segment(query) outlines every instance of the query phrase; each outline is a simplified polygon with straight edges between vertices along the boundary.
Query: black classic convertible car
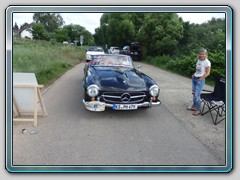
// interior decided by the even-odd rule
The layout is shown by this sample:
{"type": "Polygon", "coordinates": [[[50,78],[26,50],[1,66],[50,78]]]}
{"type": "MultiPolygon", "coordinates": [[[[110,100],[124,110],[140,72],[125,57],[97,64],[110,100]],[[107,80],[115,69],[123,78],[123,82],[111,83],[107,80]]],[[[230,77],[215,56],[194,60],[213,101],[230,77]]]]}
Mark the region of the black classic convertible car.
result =
{"type": "Polygon", "coordinates": [[[84,97],[83,102],[88,110],[93,111],[104,111],[105,107],[109,107],[115,110],[132,110],[137,109],[141,107],[149,107],[156,106],[162,104],[158,98],[160,91],[159,86],[155,83],[153,79],[136,69],[133,64],[131,57],[126,55],[112,55],[106,54],[104,55],[98,55],[94,56],[90,62],[85,65],[84,72],[83,86],[84,90],[84,97]]]}

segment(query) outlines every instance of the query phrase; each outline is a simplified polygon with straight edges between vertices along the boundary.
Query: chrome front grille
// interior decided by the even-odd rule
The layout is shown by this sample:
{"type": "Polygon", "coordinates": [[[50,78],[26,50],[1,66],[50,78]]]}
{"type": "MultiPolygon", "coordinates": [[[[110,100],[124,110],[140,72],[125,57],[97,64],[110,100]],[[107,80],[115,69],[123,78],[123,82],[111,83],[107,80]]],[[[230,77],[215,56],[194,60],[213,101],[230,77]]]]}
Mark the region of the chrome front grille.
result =
{"type": "Polygon", "coordinates": [[[124,104],[129,103],[138,103],[143,101],[146,96],[144,92],[125,92],[127,93],[123,92],[104,92],[102,96],[104,101],[107,103],[121,103],[119,104],[126,103],[124,104]]]}

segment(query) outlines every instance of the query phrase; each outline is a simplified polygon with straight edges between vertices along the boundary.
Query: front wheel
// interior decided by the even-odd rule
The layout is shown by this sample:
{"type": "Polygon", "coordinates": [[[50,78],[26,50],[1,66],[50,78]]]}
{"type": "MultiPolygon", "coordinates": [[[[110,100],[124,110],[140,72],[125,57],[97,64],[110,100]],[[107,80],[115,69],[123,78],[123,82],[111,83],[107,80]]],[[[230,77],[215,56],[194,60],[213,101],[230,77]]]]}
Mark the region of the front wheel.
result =
{"type": "Polygon", "coordinates": [[[85,91],[84,93],[84,100],[87,100],[88,99],[88,95],[85,91]]]}

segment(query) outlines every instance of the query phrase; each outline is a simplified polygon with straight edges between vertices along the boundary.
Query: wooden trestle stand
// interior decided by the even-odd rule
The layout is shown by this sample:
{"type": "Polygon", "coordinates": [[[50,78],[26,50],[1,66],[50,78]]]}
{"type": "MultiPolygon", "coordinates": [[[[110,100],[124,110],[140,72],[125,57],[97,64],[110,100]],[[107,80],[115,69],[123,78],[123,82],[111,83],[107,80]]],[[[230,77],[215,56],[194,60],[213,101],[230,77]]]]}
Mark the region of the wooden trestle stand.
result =
{"type": "Polygon", "coordinates": [[[44,87],[43,85],[39,85],[37,84],[35,74],[31,73],[14,73],[15,80],[14,78],[12,79],[17,81],[13,83],[13,107],[14,116],[13,121],[33,121],[34,123],[34,127],[37,127],[38,115],[39,108],[41,113],[41,114],[44,118],[46,115],[46,111],[42,98],[41,94],[40,89],[44,87]],[[32,106],[33,104],[33,109],[27,109],[27,110],[23,108],[25,102],[26,103],[29,102],[32,106]],[[33,116],[33,118],[23,118],[21,117],[22,115],[27,116],[26,114],[33,116]],[[33,94],[30,90],[28,95],[28,92],[24,94],[23,91],[24,89],[33,90],[33,94]],[[14,93],[17,89],[21,89],[23,92],[21,93],[20,94],[14,93]],[[29,78],[31,82],[28,82],[27,78],[29,78]],[[20,103],[19,105],[18,99],[22,101],[20,103]],[[27,83],[25,84],[22,82],[26,81],[27,83]],[[31,99],[32,97],[32,93],[33,95],[33,99],[31,99]],[[40,102],[40,108],[38,105],[40,102]],[[23,95],[24,96],[26,97],[24,99],[23,95]],[[16,94],[18,95],[16,98],[16,94]]]}

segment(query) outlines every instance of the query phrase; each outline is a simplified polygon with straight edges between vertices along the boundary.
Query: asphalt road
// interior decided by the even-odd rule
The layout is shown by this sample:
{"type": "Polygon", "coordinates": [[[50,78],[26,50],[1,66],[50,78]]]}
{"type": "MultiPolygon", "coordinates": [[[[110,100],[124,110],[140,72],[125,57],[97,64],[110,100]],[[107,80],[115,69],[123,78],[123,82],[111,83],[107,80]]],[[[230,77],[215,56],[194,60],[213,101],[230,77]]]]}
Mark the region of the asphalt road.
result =
{"type": "MultiPolygon", "coordinates": [[[[35,129],[32,122],[13,122],[13,165],[225,165],[225,122],[215,126],[211,123],[210,115],[194,117],[191,112],[186,110],[186,103],[191,92],[191,79],[187,78],[161,70],[155,67],[137,62],[142,65],[141,70],[152,77],[159,85],[161,89],[160,98],[162,102],[161,106],[148,109],[141,109],[133,111],[114,111],[110,109],[100,113],[92,112],[87,111],[82,103],[83,94],[82,83],[84,63],[79,64],[60,78],[44,92],[43,99],[47,109],[48,115],[45,119],[39,118],[38,125],[35,129]],[[30,135],[31,130],[36,130],[38,134],[30,135]],[[28,134],[21,134],[22,129],[26,129],[28,134]]],[[[211,87],[206,86],[205,89],[211,89],[211,87]]]]}

